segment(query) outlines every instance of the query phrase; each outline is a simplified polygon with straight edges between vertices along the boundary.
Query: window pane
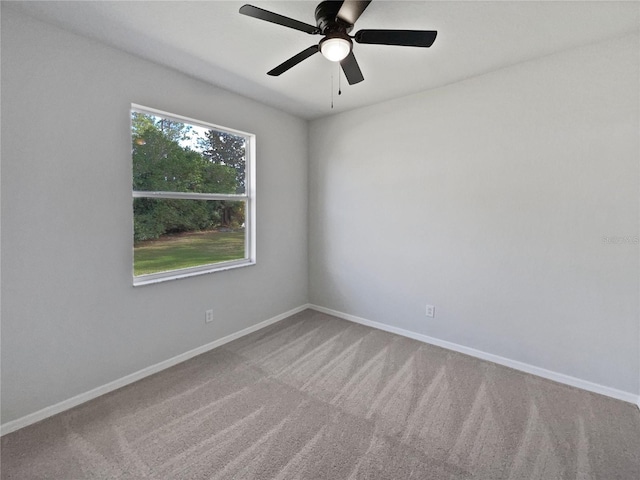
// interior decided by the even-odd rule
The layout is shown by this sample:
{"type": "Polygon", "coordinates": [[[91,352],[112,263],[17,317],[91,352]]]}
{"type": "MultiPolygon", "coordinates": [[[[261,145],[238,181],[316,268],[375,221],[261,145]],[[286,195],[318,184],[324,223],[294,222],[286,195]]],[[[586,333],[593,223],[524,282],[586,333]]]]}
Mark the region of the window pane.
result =
{"type": "Polygon", "coordinates": [[[132,130],[133,191],[159,191],[234,194],[245,194],[246,148],[247,139],[243,136],[199,125],[176,121],[172,119],[132,110],[131,126],[132,130]]]}
{"type": "Polygon", "coordinates": [[[134,276],[242,259],[246,258],[245,245],[245,201],[227,201],[183,200],[156,198],[134,198],[134,276]]]}

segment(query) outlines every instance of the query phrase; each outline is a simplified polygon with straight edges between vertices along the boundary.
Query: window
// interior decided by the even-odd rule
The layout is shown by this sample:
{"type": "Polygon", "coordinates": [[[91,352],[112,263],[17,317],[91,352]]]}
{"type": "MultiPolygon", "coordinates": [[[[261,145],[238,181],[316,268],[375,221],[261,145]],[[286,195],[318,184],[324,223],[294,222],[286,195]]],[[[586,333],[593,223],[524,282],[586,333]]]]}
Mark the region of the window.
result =
{"type": "Polygon", "coordinates": [[[255,136],[245,133],[132,104],[131,115],[133,201],[134,236],[133,241],[133,285],[140,285],[255,264],[255,190],[254,176],[255,136]]]}

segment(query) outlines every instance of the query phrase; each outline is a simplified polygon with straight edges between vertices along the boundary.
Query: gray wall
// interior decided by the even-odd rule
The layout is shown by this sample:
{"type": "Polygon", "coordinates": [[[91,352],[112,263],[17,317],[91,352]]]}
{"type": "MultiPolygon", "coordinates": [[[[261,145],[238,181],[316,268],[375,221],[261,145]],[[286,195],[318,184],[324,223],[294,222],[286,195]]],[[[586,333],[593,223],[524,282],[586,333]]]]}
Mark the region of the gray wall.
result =
{"type": "Polygon", "coordinates": [[[638,236],[639,159],[638,36],[629,37],[544,58],[433,91],[314,121],[310,128],[305,121],[20,15],[2,8],[2,423],[9,422],[297,307],[308,302],[445,340],[626,391],[640,393],[638,246],[631,243],[603,243],[603,237],[638,236]],[[242,269],[137,288],[131,287],[132,235],[129,105],[133,102],[257,134],[258,144],[258,265],[242,269]],[[204,325],[204,310],[214,308],[216,322],[204,325]],[[436,306],[436,319],[423,316],[426,302],[436,306]]]}
{"type": "Polygon", "coordinates": [[[428,92],[313,121],[310,128],[310,301],[317,305],[455,343],[635,394],[639,393],[639,251],[637,242],[605,243],[602,238],[639,235],[639,38],[635,35],[536,60],[428,92]],[[426,303],[436,305],[435,319],[425,318],[426,303]]]}
{"type": "Polygon", "coordinates": [[[308,296],[307,245],[307,122],[161,67],[2,9],[2,422],[6,423],[307,303],[308,296]],[[142,287],[132,287],[132,217],[129,109],[132,102],[257,134],[257,266],[142,287]],[[204,311],[213,307],[216,321],[205,326],[204,311]]]}

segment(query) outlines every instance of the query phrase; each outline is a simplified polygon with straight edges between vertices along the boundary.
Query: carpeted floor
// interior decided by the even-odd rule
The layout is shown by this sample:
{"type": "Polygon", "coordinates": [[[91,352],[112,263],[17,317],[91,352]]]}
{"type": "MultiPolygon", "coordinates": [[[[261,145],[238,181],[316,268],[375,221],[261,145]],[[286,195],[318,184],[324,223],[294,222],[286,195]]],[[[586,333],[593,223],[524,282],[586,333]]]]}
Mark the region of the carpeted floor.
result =
{"type": "Polygon", "coordinates": [[[2,479],[261,479],[421,479],[579,479],[640,479],[640,411],[633,405],[596,395],[446,350],[308,310],[165,371],[2,438],[2,479]]]}

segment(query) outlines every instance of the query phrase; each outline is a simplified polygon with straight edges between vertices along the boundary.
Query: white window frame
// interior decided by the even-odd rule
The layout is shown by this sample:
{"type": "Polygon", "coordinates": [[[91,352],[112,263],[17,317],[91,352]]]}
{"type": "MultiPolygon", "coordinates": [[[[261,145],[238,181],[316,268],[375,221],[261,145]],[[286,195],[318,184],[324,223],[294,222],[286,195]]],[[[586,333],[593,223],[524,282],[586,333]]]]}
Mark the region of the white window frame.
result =
{"type": "MultiPolygon", "coordinates": [[[[179,269],[136,276],[133,271],[133,248],[131,263],[132,267],[133,285],[138,286],[151,284],[199,275],[239,268],[256,264],[256,204],[255,181],[255,148],[256,138],[253,134],[178,115],[136,104],[131,104],[131,111],[165,118],[179,122],[219,131],[246,138],[245,157],[245,194],[219,194],[180,192],[132,191],[133,198],[155,198],[195,200],[218,200],[243,201],[245,205],[245,255],[243,259],[214,263],[179,269]]],[[[133,223],[133,209],[132,211],[132,225],[133,223]]]]}

